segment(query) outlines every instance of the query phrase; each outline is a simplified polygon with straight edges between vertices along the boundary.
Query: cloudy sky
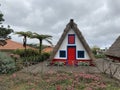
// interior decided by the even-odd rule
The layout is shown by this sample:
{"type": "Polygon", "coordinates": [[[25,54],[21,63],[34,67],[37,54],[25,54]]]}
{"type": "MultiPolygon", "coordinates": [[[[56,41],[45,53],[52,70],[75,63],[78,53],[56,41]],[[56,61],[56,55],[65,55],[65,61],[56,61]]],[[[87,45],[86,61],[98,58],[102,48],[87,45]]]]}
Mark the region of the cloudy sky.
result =
{"type": "MultiPolygon", "coordinates": [[[[48,34],[53,36],[52,41],[54,45],[56,44],[60,37],[63,32],[64,29],[71,18],[75,20],[74,21],[78,26],[78,27],[84,36],[89,45],[92,46],[96,45],[103,48],[108,47],[111,45],[120,34],[120,0],[0,0],[1,5],[0,9],[4,15],[5,22],[2,24],[6,25],[10,25],[14,30],[15,31],[29,31],[36,32],[40,34],[48,34]]],[[[19,42],[23,42],[21,41],[23,40],[16,35],[12,35],[12,39],[19,42]]],[[[28,40],[28,43],[32,43],[37,42],[37,40],[28,40]]]]}

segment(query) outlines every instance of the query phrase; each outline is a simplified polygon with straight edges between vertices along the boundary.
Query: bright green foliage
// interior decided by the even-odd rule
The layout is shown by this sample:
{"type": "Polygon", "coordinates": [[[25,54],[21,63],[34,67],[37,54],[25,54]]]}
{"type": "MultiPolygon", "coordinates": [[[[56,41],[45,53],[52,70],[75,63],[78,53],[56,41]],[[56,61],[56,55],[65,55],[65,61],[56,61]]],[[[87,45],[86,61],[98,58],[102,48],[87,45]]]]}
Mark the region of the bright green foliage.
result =
{"type": "Polygon", "coordinates": [[[15,71],[16,69],[14,59],[13,59],[5,53],[4,52],[0,52],[0,74],[11,73],[15,71]]]}

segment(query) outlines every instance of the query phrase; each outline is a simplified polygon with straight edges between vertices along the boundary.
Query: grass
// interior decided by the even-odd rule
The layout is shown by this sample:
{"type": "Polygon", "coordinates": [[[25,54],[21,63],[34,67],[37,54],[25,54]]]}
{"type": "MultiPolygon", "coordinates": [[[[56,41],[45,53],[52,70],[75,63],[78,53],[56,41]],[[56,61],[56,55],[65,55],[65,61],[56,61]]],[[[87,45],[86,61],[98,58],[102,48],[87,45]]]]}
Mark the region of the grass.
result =
{"type": "Polygon", "coordinates": [[[18,72],[11,75],[0,75],[0,90],[120,90],[120,86],[119,84],[120,82],[114,79],[111,79],[105,75],[99,74],[90,74],[86,73],[70,72],[56,71],[58,72],[49,71],[48,72],[42,73],[26,73],[18,72]]]}

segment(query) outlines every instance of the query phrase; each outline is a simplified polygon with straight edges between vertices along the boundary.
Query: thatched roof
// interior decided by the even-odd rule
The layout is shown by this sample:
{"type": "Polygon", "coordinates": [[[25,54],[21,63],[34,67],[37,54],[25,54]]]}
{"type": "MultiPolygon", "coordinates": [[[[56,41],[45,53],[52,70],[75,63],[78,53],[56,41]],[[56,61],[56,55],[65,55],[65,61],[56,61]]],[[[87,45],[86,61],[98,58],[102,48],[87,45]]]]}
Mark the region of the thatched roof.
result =
{"type": "Polygon", "coordinates": [[[106,54],[107,56],[111,56],[115,57],[120,58],[120,35],[116,40],[107,51],[106,54]]]}
{"type": "Polygon", "coordinates": [[[63,33],[60,39],[54,48],[52,53],[50,57],[50,60],[53,60],[54,57],[61,45],[65,37],[70,30],[73,29],[74,31],[77,35],[79,39],[85,48],[88,53],[88,54],[93,61],[94,59],[94,57],[91,50],[89,46],[85,40],[82,34],[78,28],[77,29],[77,24],[74,23],[73,19],[69,20],[71,21],[66,25],[66,28],[65,28],[63,33]]]}

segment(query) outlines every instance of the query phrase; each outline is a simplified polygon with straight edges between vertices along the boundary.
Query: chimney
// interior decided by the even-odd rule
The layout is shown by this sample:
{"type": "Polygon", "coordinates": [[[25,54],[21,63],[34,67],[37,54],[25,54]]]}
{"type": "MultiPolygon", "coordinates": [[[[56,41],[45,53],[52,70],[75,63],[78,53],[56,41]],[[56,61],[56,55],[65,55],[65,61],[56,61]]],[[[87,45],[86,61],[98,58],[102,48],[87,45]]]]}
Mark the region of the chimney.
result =
{"type": "Polygon", "coordinates": [[[74,20],[72,19],[70,19],[70,26],[72,29],[73,25],[74,20]]]}

